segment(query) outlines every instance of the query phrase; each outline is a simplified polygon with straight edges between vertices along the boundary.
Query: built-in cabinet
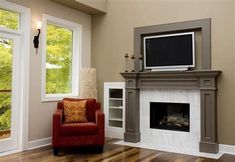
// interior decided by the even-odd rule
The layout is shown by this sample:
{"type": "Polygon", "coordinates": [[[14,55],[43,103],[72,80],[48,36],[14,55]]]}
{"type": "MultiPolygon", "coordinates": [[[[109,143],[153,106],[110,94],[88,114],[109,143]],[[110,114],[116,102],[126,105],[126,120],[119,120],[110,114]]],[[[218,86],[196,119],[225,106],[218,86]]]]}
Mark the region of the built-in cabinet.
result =
{"type": "Polygon", "coordinates": [[[125,83],[123,82],[105,82],[104,85],[104,102],[105,122],[105,133],[106,137],[109,137],[123,139],[124,127],[125,121],[124,123],[125,115],[125,83]]]}

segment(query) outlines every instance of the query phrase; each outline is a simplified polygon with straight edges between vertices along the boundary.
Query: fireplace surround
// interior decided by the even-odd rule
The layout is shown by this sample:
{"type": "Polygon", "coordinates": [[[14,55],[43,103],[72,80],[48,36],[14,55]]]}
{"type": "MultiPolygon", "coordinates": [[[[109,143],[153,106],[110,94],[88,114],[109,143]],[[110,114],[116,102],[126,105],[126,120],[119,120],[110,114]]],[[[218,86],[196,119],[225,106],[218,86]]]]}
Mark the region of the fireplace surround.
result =
{"type": "Polygon", "coordinates": [[[125,79],[126,87],[126,121],[125,126],[124,141],[129,142],[140,142],[140,94],[140,90],[149,89],[168,89],[191,90],[200,90],[200,98],[201,120],[201,138],[199,144],[199,149],[201,152],[214,153],[218,153],[217,127],[217,111],[216,107],[217,103],[216,95],[217,91],[217,78],[222,71],[210,70],[205,70],[199,71],[193,70],[195,71],[179,71],[157,72],[142,72],[120,73],[125,79]]]}
{"type": "Polygon", "coordinates": [[[140,142],[140,134],[141,136],[140,127],[140,91],[148,89],[166,89],[189,90],[199,90],[200,94],[200,130],[201,128],[200,134],[199,151],[209,153],[218,153],[217,124],[217,77],[220,75],[221,71],[217,70],[211,70],[211,38],[210,19],[201,19],[203,20],[198,20],[175,23],[142,27],[138,27],[134,29],[134,52],[137,59],[142,50],[142,40],[143,36],[154,34],[191,31],[200,31],[202,39],[202,54],[201,61],[202,65],[200,70],[193,69],[185,71],[160,71],[156,72],[152,71],[139,71],[140,67],[139,60],[135,60],[134,72],[130,72],[120,73],[125,80],[126,90],[126,111],[125,116],[126,120],[125,126],[124,141],[133,143],[140,142]]]}

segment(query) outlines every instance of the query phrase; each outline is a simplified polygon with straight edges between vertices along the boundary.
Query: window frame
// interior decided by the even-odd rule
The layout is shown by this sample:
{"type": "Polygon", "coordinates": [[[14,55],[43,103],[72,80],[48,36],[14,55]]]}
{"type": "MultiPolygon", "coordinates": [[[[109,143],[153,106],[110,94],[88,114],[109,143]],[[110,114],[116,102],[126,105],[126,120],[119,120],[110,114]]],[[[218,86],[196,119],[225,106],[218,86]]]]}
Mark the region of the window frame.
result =
{"type": "Polygon", "coordinates": [[[43,13],[42,32],[42,82],[42,86],[41,88],[42,92],[41,99],[43,102],[50,101],[57,101],[62,99],[65,97],[78,97],[79,93],[79,73],[81,65],[81,60],[82,40],[82,25],[66,20],[56,17],[44,14],[43,13]],[[48,23],[54,25],[65,28],[71,30],[72,30],[73,34],[72,53],[72,75],[71,73],[72,79],[72,92],[70,93],[46,94],[46,46],[47,36],[46,38],[47,32],[47,25],[48,23]]]}

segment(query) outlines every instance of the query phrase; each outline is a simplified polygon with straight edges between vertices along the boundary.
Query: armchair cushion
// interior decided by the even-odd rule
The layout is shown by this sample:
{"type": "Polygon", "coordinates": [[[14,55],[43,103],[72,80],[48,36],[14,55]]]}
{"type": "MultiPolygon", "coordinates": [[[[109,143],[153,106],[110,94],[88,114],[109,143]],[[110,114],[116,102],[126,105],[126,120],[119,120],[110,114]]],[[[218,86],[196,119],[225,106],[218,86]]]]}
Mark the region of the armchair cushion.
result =
{"type": "Polygon", "coordinates": [[[60,128],[60,134],[63,136],[74,136],[89,135],[93,135],[97,134],[98,130],[98,126],[94,123],[92,122],[89,122],[85,123],[76,123],[62,124],[60,128]]]}
{"type": "Polygon", "coordinates": [[[63,101],[64,105],[64,111],[65,123],[74,123],[81,122],[79,123],[87,122],[86,111],[86,100],[78,101],[67,101],[65,100],[63,101]]]}

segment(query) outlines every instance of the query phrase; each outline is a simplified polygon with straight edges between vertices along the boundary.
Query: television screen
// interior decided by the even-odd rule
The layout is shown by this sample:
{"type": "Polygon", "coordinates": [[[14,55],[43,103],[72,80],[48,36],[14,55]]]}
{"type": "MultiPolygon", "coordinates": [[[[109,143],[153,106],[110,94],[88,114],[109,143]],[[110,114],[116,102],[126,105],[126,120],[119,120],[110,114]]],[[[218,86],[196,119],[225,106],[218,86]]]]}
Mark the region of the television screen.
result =
{"type": "Polygon", "coordinates": [[[194,32],[189,32],[191,33],[184,33],[172,34],[164,35],[150,36],[144,37],[144,46],[145,68],[148,69],[155,69],[153,68],[160,69],[168,68],[173,69],[179,67],[186,68],[190,67],[194,67],[194,32]]]}

